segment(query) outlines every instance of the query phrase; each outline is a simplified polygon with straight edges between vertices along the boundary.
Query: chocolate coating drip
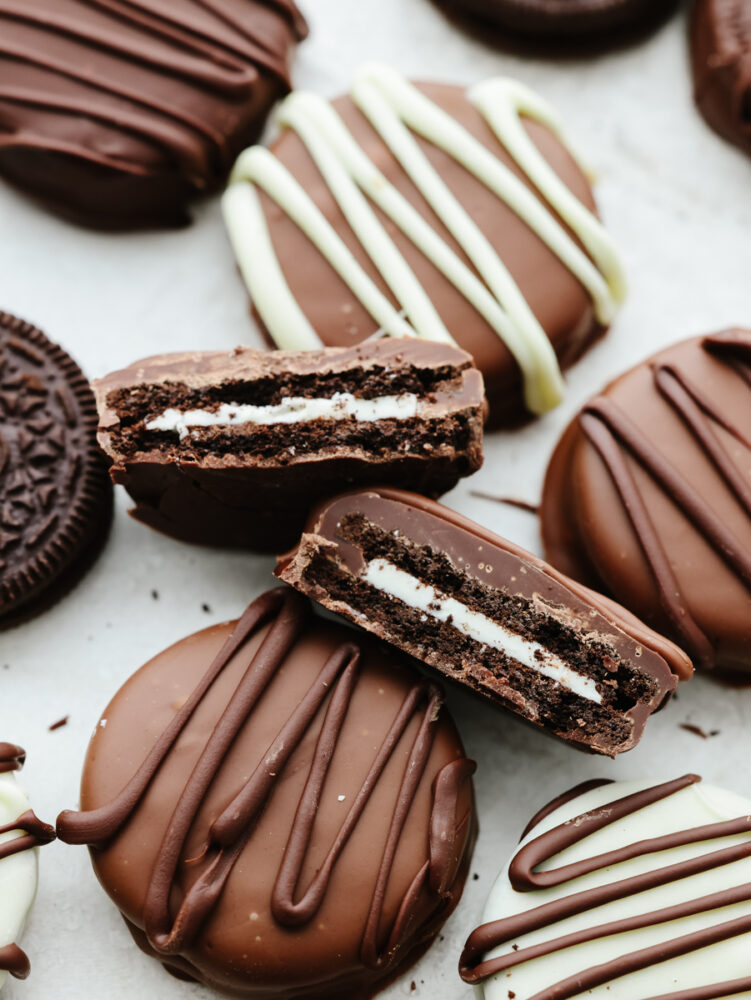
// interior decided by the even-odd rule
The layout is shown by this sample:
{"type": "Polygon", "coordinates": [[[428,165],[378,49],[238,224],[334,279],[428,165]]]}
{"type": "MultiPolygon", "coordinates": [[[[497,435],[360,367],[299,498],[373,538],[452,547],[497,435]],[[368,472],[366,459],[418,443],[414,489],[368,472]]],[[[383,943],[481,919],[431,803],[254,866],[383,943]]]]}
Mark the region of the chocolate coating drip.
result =
{"type": "Polygon", "coordinates": [[[751,401],[751,333],[739,330],[678,344],[620,378],[587,405],[561,441],[548,471],[542,509],[543,531],[548,557],[558,567],[590,584],[610,592],[637,613],[678,640],[700,665],[746,668],[748,660],[748,624],[751,607],[751,479],[748,472],[751,440],[745,418],[751,401]],[[623,551],[634,552],[630,560],[622,560],[623,551]]]}
{"type": "Polygon", "coordinates": [[[21,748],[13,744],[2,742],[0,745],[0,773],[5,773],[20,770],[25,762],[25,751],[21,748]]]}
{"type": "Polygon", "coordinates": [[[8,972],[13,977],[19,979],[26,979],[30,971],[30,963],[27,955],[15,944],[0,947],[0,971],[8,972]]]}
{"type": "Polygon", "coordinates": [[[290,88],[287,62],[290,47],[308,33],[304,21],[292,0],[171,0],[168,4],[142,0],[5,0],[0,5],[0,173],[23,189],[35,193],[60,212],[85,222],[108,226],[185,221],[185,202],[191,196],[218,186],[237,152],[259,132],[271,103],[290,88]]]}
{"type": "Polygon", "coordinates": [[[0,835],[16,830],[20,830],[24,833],[16,838],[0,843],[0,861],[26,850],[49,843],[55,839],[55,831],[53,827],[41,821],[30,809],[12,822],[0,828],[0,835]]]}
{"type": "MultiPolygon", "coordinates": [[[[751,899],[751,886],[745,884],[667,907],[592,926],[525,947],[514,946],[508,953],[483,960],[485,953],[535,930],[553,928],[566,919],[618,900],[628,900],[637,895],[751,857],[751,837],[739,843],[672,863],[635,875],[619,878],[615,869],[613,882],[571,893],[518,914],[482,925],[470,935],[459,963],[463,980],[474,984],[538,958],[611,936],[705,913],[751,899]]],[[[558,825],[525,844],[513,859],[507,875],[514,890],[524,893],[564,886],[594,872],[603,872],[630,861],[678,848],[751,832],[751,816],[666,833],[552,869],[547,865],[554,857],[602,830],[620,824],[652,804],[668,799],[702,779],[693,774],[633,793],[558,825]]],[[[654,946],[628,951],[615,959],[586,968],[536,993],[534,1000],[565,1000],[626,976],[751,931],[751,916],[746,915],[673,937],[654,946]]],[[[751,976],[667,994],[673,1000],[712,1000],[751,989],[751,976]]]]}
{"type": "MultiPolygon", "coordinates": [[[[236,971],[210,977],[192,964],[203,937],[221,920],[238,888],[236,867],[249,849],[265,850],[254,838],[261,822],[282,798],[293,814],[274,835],[284,846],[270,893],[269,918],[279,929],[274,933],[305,930],[329,902],[328,894],[341,891],[339,865],[374,795],[405,739],[410,741],[392,813],[384,834],[379,863],[357,949],[367,980],[385,975],[403,956],[424,917],[426,888],[433,898],[433,910],[448,902],[455,891],[458,863],[465,850],[472,819],[460,808],[474,764],[460,757],[446,762],[435,775],[426,859],[420,864],[388,926],[385,912],[395,912],[389,898],[400,841],[434,750],[441,696],[435,687],[418,680],[407,687],[383,740],[369,745],[366,776],[349,803],[333,841],[324,848],[318,832],[329,773],[341,751],[340,741],[361,681],[362,643],[344,641],[333,646],[319,670],[310,659],[305,688],[297,699],[288,699],[267,749],[238,786],[226,777],[227,760],[248,726],[264,727],[268,701],[288,659],[311,630],[310,607],[290,590],[276,590],[259,597],[238,621],[199,682],[169,722],[132,778],[109,803],[84,812],[64,812],[58,819],[58,836],[68,843],[87,843],[104,856],[146,805],[156,780],[175,765],[176,748],[197,717],[205,717],[206,701],[232,660],[254,642],[247,668],[224,705],[193,768],[187,771],[143,889],[141,921],[149,949],[171,968],[246,996],[274,996],[275,990],[246,982],[236,971]],[[295,803],[288,799],[289,765],[308,746],[309,764],[294,764],[307,774],[295,803]],[[220,782],[226,793],[203,827],[207,798],[220,782]],[[187,885],[183,871],[185,864],[193,873],[187,885]],[[311,876],[311,849],[318,858],[311,876]]],[[[264,904],[259,895],[251,904],[261,912],[264,904]]],[[[104,885],[117,892],[105,874],[104,885]]],[[[311,990],[294,996],[319,996],[311,990]]]]}

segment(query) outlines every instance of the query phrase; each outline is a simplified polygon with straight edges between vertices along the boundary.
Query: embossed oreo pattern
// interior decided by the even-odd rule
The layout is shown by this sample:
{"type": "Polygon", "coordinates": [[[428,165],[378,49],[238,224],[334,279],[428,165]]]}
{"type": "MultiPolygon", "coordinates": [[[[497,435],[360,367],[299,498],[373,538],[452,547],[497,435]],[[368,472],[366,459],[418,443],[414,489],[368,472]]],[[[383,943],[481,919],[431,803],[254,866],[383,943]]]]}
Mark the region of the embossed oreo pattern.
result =
{"type": "Polygon", "coordinates": [[[95,439],[97,418],[94,399],[85,377],[69,356],[33,326],[0,311],[0,625],[10,624],[70,569],[104,534],[111,515],[111,489],[95,439]]]}

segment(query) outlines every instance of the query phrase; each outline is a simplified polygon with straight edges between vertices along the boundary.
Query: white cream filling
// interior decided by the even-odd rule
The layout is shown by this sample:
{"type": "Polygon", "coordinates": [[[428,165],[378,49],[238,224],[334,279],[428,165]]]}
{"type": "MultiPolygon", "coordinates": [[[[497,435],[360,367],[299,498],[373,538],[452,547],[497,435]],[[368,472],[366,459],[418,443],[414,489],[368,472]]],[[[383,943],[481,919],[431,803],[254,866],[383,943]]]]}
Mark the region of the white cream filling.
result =
{"type": "Polygon", "coordinates": [[[336,392],[329,398],[283,397],[279,404],[260,406],[245,404],[223,403],[215,410],[200,409],[182,410],[170,407],[157,417],[146,423],[146,429],[177,432],[182,440],[192,427],[289,424],[325,419],[340,420],[352,418],[364,422],[391,419],[403,420],[415,417],[419,407],[419,398],[414,394],[387,395],[371,399],[361,399],[347,392],[336,392]]]}
{"type": "Polygon", "coordinates": [[[602,704],[602,698],[593,680],[576,672],[563,660],[538,643],[521,636],[453,598],[444,594],[382,558],[376,558],[368,562],[362,574],[363,578],[374,587],[441,622],[450,621],[452,626],[471,638],[500,651],[538,673],[551,679],[580,697],[598,704],[602,704]]]}

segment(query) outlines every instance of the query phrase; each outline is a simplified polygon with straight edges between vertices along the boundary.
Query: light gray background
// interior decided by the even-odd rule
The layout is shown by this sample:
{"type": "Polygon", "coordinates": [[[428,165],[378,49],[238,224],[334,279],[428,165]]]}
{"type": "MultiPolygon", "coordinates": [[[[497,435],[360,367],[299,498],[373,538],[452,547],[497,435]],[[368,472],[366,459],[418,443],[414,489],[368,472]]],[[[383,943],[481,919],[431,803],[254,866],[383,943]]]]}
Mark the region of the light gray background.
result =
{"type": "MultiPolygon", "coordinates": [[[[332,96],[346,87],[351,73],[363,58],[385,59],[412,76],[469,83],[494,74],[512,74],[532,85],[558,106],[574,139],[599,175],[597,194],[602,214],[625,254],[631,297],[607,338],[570,373],[565,404],[524,431],[488,436],[484,469],[446,498],[450,505],[538,551],[537,521],[529,514],[469,496],[470,488],[537,500],[547,458],[566,420],[587,397],[613,375],[661,346],[686,336],[751,321],[749,162],[708,130],[691,105],[685,21],[679,16],[648,42],[622,53],[569,63],[513,58],[472,41],[447,22],[427,0],[308,0],[312,37],[299,51],[295,71],[296,84],[332,96]]],[[[24,744],[30,756],[23,777],[38,813],[47,820],[76,803],[81,763],[92,727],[111,696],[132,671],[168,644],[203,626],[235,616],[270,583],[271,559],[198,550],[157,536],[127,518],[128,499],[119,491],[115,527],[103,557],[79,588],[53,610],[17,630],[0,634],[0,737],[24,744]],[[68,726],[50,733],[47,726],[67,714],[68,726]]],[[[37,324],[67,348],[93,378],[151,353],[190,348],[220,349],[259,342],[224,232],[217,198],[198,208],[194,226],[182,232],[100,236],[61,223],[0,184],[0,306],[37,324]]],[[[383,995],[464,1000],[469,993],[455,973],[459,947],[480,916],[487,890],[530,814],[558,792],[588,777],[672,776],[690,769],[749,794],[748,760],[751,690],[730,691],[699,677],[651,725],[639,749],[613,763],[579,754],[462,695],[449,694],[471,755],[479,761],[477,784],[482,830],[468,887],[461,905],[428,955],[383,995]],[[678,727],[686,721],[722,733],[705,742],[678,727]]],[[[116,911],[95,882],[85,850],[56,844],[42,851],[40,892],[25,944],[34,964],[30,980],[6,986],[5,1000],[121,1000],[210,996],[210,992],[174,981],[134,947],[116,911]]]]}

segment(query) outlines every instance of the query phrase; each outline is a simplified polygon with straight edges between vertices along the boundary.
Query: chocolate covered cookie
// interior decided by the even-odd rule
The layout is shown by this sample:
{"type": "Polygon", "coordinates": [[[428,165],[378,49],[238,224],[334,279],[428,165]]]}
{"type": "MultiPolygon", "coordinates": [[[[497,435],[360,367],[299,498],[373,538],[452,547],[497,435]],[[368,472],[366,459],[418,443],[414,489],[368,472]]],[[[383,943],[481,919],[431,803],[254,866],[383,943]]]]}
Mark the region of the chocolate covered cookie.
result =
{"type": "Polygon", "coordinates": [[[748,429],[751,410],[751,331],[737,330],[676,343],[615,380],[576,417],[559,442],[548,469],[541,508],[542,530],[547,558],[560,570],[615,597],[651,625],[675,639],[700,666],[751,671],[751,436],[748,429]]]}
{"type": "Polygon", "coordinates": [[[437,689],[421,680],[403,659],[349,629],[313,618],[309,603],[287,588],[260,596],[238,621],[215,626],[184,639],[149,662],[124,685],[105,711],[92,739],[83,773],[80,813],[64,812],[57,821],[60,838],[69,843],[88,843],[98,879],[120,909],[139,946],[180,978],[195,979],[229,995],[264,1000],[365,1000],[407,967],[426,949],[460,899],[473,844],[475,823],[470,763],[437,689]]]}
{"type": "Polygon", "coordinates": [[[482,428],[485,412],[482,378],[467,354],[451,345],[388,338],[354,347],[298,352],[265,352],[242,348],[225,352],[164,355],[139,362],[94,384],[100,409],[99,442],[111,461],[113,481],[124,484],[137,503],[133,513],[138,520],[183,540],[277,552],[295,543],[314,502],[351,484],[395,483],[437,497],[482,464],[482,428]]]}
{"type": "Polygon", "coordinates": [[[272,103],[289,90],[288,61],[291,46],[306,35],[306,25],[292,0],[168,0],[25,0],[21,3],[0,2],[0,175],[62,214],[89,225],[118,228],[149,224],[175,224],[187,221],[187,202],[197,195],[217,189],[239,151],[259,134],[272,103]]]}
{"type": "Polygon", "coordinates": [[[696,104],[708,123],[716,132],[751,155],[751,4],[746,0],[694,0],[691,24],[691,54],[696,104]]]}
{"type": "Polygon", "coordinates": [[[403,491],[382,489],[343,495],[321,505],[310,518],[298,547],[278,561],[277,575],[324,605],[405,651],[470,690],[579,747],[612,756],[632,748],[639,741],[650,714],[663,706],[680,680],[691,676],[691,664],[682,652],[611,601],[569,580],[537,557],[437,503],[403,491]]]}
{"type": "Polygon", "coordinates": [[[748,995],[751,990],[751,800],[729,791],[700,783],[702,779],[690,774],[673,781],[587,782],[550,804],[530,824],[515,855],[492,889],[484,914],[485,923],[470,935],[459,964],[464,981],[479,985],[484,1000],[564,1000],[585,995],[595,1000],[646,998],[669,1000],[707,1000],[748,995]]]}
{"type": "Polygon", "coordinates": [[[25,761],[25,752],[16,745],[0,742],[0,990],[9,975],[21,979],[27,978],[30,970],[29,958],[20,947],[19,942],[36,894],[38,873],[36,848],[53,840],[55,836],[54,829],[37,818],[31,809],[28,798],[16,780],[15,772],[21,769],[25,761]]]}
{"type": "Polygon", "coordinates": [[[311,93],[295,92],[279,107],[283,136],[270,148],[247,149],[236,163],[224,201],[225,222],[254,307],[269,338],[284,350],[357,343],[375,334],[456,342],[473,356],[485,379],[493,425],[510,424],[555,407],[562,395],[561,370],[572,364],[610,324],[624,295],[623,274],[611,240],[598,219],[589,181],[568,147],[556,114],[541,98],[518,82],[500,77],[467,89],[439,84],[411,84],[387,66],[367,64],[356,75],[349,94],[330,104],[311,93]]]}
{"type": "Polygon", "coordinates": [[[558,45],[584,42],[615,41],[625,33],[633,33],[652,27],[669,11],[677,6],[677,0],[434,0],[447,12],[460,18],[470,18],[522,38],[540,40],[558,45]]]}
{"type": "Polygon", "coordinates": [[[97,418],[94,397],[80,368],[62,349],[29,324],[0,311],[0,628],[16,624],[52,604],[75,584],[100,551],[112,517],[112,489],[96,441],[97,418]]]}

